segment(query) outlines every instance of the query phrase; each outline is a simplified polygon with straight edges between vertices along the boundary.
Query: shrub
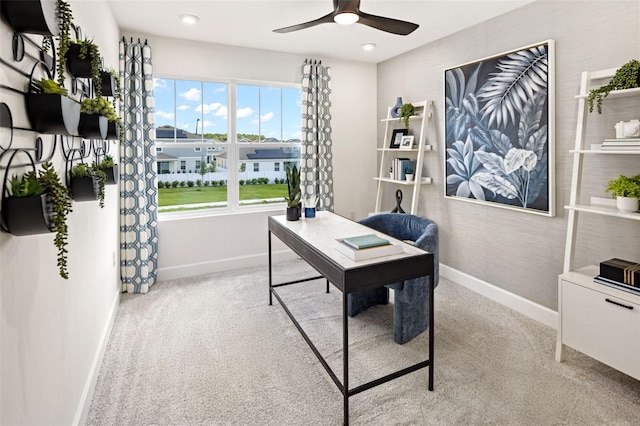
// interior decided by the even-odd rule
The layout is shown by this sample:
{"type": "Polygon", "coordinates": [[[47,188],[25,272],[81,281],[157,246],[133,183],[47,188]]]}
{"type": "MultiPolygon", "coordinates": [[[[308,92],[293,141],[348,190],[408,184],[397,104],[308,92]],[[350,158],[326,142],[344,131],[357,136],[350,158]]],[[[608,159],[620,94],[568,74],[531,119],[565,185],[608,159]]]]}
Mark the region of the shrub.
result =
{"type": "Polygon", "coordinates": [[[240,179],[242,180],[239,180],[239,185],[242,186],[245,184],[245,180],[244,179],[240,179]]]}
{"type": "Polygon", "coordinates": [[[219,186],[224,186],[226,185],[226,181],[224,180],[220,180],[219,182],[219,186]]]}
{"type": "Polygon", "coordinates": [[[186,186],[186,182],[184,181],[180,181],[179,186],[182,188],[186,186]]]}
{"type": "Polygon", "coordinates": [[[203,184],[205,187],[209,186],[210,182],[211,181],[205,180],[204,179],[203,184]]]}
{"type": "Polygon", "coordinates": [[[179,181],[175,180],[173,182],[172,180],[171,187],[173,188],[177,188],[179,185],[179,181]]]}
{"type": "Polygon", "coordinates": [[[187,186],[189,187],[193,187],[195,184],[195,182],[191,180],[187,181],[187,186]]]}
{"type": "Polygon", "coordinates": [[[162,181],[158,181],[158,188],[160,189],[164,188],[164,182],[162,181]]]}
{"type": "Polygon", "coordinates": [[[199,179],[197,179],[196,182],[196,186],[200,187],[202,185],[202,181],[199,179]]]}

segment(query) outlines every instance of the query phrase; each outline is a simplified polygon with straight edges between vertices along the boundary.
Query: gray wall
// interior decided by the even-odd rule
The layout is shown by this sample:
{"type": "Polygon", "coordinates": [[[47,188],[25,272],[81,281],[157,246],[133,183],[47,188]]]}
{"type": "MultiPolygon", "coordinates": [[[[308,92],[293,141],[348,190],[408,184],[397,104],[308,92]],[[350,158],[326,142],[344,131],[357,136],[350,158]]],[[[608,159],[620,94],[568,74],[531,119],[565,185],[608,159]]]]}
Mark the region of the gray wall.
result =
{"type": "MultiPolygon", "coordinates": [[[[427,155],[425,161],[426,175],[435,177],[435,184],[422,188],[419,213],[432,219],[439,225],[441,234],[440,261],[451,267],[552,309],[557,309],[557,277],[562,271],[568,213],[563,208],[569,201],[573,156],[569,152],[575,141],[578,90],[582,71],[616,68],[634,58],[640,57],[640,1],[585,2],[581,1],[539,1],[384,62],[378,65],[378,117],[384,117],[388,106],[393,105],[397,96],[407,100],[434,99],[435,117],[427,134],[428,142],[436,147],[434,152],[427,155]],[[460,65],[549,39],[556,41],[556,216],[552,218],[456,200],[444,197],[444,70],[460,65]]],[[[577,266],[593,264],[612,257],[640,261],[640,222],[611,218],[581,216],[577,244],[577,266]]],[[[640,155],[625,158],[597,156],[586,158],[586,180],[582,196],[605,196],[604,189],[607,181],[619,175],[640,173],[640,155]]],[[[640,104],[636,98],[605,105],[604,115],[590,114],[587,143],[594,143],[605,137],[614,137],[613,126],[617,121],[640,117],[640,104]]],[[[384,126],[378,125],[378,145],[382,145],[384,126]]]]}

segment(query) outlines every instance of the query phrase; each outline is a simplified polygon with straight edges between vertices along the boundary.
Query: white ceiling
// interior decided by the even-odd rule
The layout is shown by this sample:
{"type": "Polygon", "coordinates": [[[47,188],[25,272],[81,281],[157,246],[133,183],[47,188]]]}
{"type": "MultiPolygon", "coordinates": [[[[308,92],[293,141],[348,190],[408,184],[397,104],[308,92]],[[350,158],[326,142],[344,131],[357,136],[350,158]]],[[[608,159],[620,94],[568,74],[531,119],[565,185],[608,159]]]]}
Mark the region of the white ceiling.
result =
{"type": "Polygon", "coordinates": [[[333,0],[113,0],[109,0],[116,19],[123,32],[139,33],[221,44],[264,49],[304,55],[320,59],[329,57],[376,63],[380,62],[478,23],[520,7],[535,0],[362,0],[360,8],[363,12],[417,23],[421,26],[408,36],[400,36],[384,32],[359,24],[347,26],[329,23],[286,34],[277,34],[271,30],[313,20],[330,13],[333,9],[333,0]],[[200,19],[196,25],[188,26],[180,22],[179,15],[187,13],[197,15],[200,19]],[[378,46],[372,52],[365,52],[360,46],[365,43],[374,43],[378,46]]]}

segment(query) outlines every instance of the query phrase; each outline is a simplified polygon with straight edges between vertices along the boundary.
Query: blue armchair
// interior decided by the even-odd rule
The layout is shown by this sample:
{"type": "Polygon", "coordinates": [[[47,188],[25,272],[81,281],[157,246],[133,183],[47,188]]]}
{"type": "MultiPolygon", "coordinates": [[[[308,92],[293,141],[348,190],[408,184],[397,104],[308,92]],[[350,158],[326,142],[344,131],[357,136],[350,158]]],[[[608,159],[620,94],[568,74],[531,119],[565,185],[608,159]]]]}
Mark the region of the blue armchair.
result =
{"type": "MultiPolygon", "coordinates": [[[[403,344],[409,341],[427,329],[429,325],[429,308],[428,304],[429,292],[428,277],[420,277],[372,289],[368,289],[348,294],[347,311],[349,316],[353,317],[372,306],[379,304],[387,304],[389,300],[388,288],[394,289],[394,317],[393,321],[394,335],[394,341],[399,344],[403,344]]],[[[415,215],[391,213],[375,214],[362,220],[359,223],[398,239],[412,241],[416,246],[434,254],[434,287],[438,285],[439,277],[438,248],[438,229],[436,224],[430,220],[415,215]]]]}

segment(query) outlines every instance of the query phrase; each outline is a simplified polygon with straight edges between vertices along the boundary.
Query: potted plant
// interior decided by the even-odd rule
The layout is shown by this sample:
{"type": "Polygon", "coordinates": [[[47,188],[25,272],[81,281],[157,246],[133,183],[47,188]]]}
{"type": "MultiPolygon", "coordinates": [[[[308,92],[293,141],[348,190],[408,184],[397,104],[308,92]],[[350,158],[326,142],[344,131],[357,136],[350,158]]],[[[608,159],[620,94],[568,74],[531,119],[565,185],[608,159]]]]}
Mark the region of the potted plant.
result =
{"type": "Polygon", "coordinates": [[[617,178],[608,182],[606,192],[611,193],[616,199],[617,208],[622,211],[630,212],[634,212],[638,210],[638,200],[640,197],[640,174],[632,177],[621,175],[617,178]]]}
{"type": "Polygon", "coordinates": [[[414,176],[414,170],[412,165],[409,165],[405,167],[405,178],[407,182],[413,182],[414,176]]]}
{"type": "Polygon", "coordinates": [[[63,279],[68,279],[66,248],[68,240],[67,216],[72,210],[71,198],[67,189],[62,183],[51,162],[42,163],[42,168],[39,172],[31,171],[19,178],[15,176],[10,180],[11,194],[3,194],[2,205],[2,219],[5,230],[15,235],[29,235],[50,232],[55,232],[54,243],[58,250],[57,261],[60,275],[63,279]]]}
{"type": "Polygon", "coordinates": [[[296,164],[286,166],[286,172],[288,195],[285,199],[287,203],[287,209],[286,214],[287,220],[294,221],[298,220],[301,214],[300,207],[301,194],[300,183],[300,173],[296,164]]]}
{"type": "MultiPolygon", "coordinates": [[[[106,139],[108,135],[109,123],[111,122],[119,126],[119,119],[113,107],[108,100],[102,97],[95,98],[86,98],[81,101],[81,114],[79,126],[79,131],[82,136],[89,139],[93,138],[98,139],[106,139]]],[[[119,133],[119,127],[114,132],[119,133]]]]}
{"type": "Polygon", "coordinates": [[[70,182],[70,189],[71,195],[74,201],[90,201],[99,200],[100,207],[104,207],[104,187],[106,179],[106,173],[98,168],[82,163],[73,166],[69,174],[70,182]]]}
{"type": "Polygon", "coordinates": [[[0,3],[0,13],[16,32],[46,35],[58,35],[59,29],[59,19],[56,13],[56,4],[48,0],[23,0],[19,1],[4,1],[0,3]]]}
{"type": "Polygon", "coordinates": [[[86,39],[70,43],[67,54],[67,67],[71,75],[75,77],[86,78],[92,78],[95,95],[98,99],[101,95],[102,82],[100,77],[101,59],[98,46],[91,40],[86,39]]]}
{"type": "Polygon", "coordinates": [[[32,128],[38,132],[44,134],[77,135],[79,121],[80,119],[80,104],[67,96],[67,90],[51,79],[42,79],[29,85],[29,91],[25,95],[27,114],[32,128]]]}
{"type": "Polygon", "coordinates": [[[594,105],[594,100],[596,102],[598,113],[602,114],[602,102],[604,97],[607,97],[611,90],[621,90],[640,87],[640,61],[634,59],[625,64],[617,70],[610,82],[596,89],[591,90],[588,97],[589,111],[592,112],[594,105]]]}
{"type": "Polygon", "coordinates": [[[119,172],[118,166],[114,161],[112,156],[108,154],[105,154],[104,158],[98,163],[97,167],[105,173],[106,177],[105,184],[117,184],[119,177],[119,172]]]}
{"type": "Polygon", "coordinates": [[[115,98],[122,101],[121,90],[121,83],[119,75],[114,69],[110,68],[100,70],[101,86],[101,92],[102,96],[110,96],[115,98]]]}
{"type": "Polygon", "coordinates": [[[405,103],[407,104],[403,104],[400,110],[399,117],[400,115],[400,120],[402,120],[407,128],[408,128],[409,124],[409,120],[412,115],[414,115],[414,106],[410,103],[405,103]]]}

